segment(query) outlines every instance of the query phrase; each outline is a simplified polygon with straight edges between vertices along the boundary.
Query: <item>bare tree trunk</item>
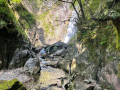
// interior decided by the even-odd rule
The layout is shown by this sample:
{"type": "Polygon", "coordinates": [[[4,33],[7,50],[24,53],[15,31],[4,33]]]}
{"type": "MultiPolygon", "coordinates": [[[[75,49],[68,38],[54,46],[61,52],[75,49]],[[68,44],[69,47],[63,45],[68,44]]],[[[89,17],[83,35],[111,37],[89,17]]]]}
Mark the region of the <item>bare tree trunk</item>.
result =
{"type": "Polygon", "coordinates": [[[76,0],[72,0],[74,1],[71,3],[73,8],[74,8],[75,11],[78,17],[78,19],[80,19],[79,14],[77,10],[77,8],[76,10],[74,3],[75,5],[76,0]]]}
{"type": "Polygon", "coordinates": [[[77,0],[79,4],[81,10],[82,16],[85,20],[85,16],[82,4],[81,0],[77,0]]]}

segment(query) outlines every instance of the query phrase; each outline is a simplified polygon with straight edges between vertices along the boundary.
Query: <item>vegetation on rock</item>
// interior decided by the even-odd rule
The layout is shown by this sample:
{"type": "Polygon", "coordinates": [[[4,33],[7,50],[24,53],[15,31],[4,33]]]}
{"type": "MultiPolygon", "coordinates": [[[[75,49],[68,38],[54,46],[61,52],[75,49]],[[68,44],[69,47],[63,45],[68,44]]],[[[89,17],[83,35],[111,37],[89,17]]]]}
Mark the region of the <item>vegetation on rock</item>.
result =
{"type": "Polygon", "coordinates": [[[26,90],[26,89],[23,84],[16,79],[12,80],[7,80],[9,81],[5,80],[7,81],[3,80],[5,81],[0,81],[0,90],[26,90]]]}

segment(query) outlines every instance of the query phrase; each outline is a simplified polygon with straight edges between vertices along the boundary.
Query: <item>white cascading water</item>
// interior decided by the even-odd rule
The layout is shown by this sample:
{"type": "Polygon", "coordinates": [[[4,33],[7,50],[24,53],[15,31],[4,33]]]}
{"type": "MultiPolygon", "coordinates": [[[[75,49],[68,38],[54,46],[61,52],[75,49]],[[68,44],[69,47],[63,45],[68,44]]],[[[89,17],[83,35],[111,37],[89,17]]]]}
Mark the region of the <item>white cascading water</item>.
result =
{"type": "Polygon", "coordinates": [[[76,35],[77,31],[76,21],[77,17],[77,15],[75,11],[72,11],[72,16],[69,22],[68,28],[67,29],[67,33],[64,40],[64,43],[68,43],[72,37],[76,35]]]}

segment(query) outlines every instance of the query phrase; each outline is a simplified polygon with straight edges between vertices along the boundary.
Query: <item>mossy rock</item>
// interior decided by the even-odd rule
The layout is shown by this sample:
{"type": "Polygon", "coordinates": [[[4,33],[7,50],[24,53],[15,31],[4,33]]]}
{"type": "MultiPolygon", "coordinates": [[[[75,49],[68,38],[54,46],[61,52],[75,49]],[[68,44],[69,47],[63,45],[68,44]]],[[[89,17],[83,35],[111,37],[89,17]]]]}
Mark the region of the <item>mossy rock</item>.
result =
{"type": "Polygon", "coordinates": [[[0,90],[26,90],[26,89],[23,84],[16,79],[12,79],[14,80],[7,80],[9,81],[5,80],[3,81],[2,79],[0,82],[0,90]]]}

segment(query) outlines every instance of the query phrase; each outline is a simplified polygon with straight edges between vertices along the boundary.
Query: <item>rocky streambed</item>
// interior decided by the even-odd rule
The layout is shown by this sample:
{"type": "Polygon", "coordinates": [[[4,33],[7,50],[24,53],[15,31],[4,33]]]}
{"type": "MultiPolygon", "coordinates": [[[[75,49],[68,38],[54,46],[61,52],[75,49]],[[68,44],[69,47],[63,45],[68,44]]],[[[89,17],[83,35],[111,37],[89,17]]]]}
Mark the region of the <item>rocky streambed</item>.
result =
{"type": "Polygon", "coordinates": [[[32,51],[26,50],[15,52],[15,54],[11,62],[9,67],[13,69],[3,70],[1,70],[0,73],[0,80],[9,80],[18,79],[18,81],[22,82],[24,86],[28,89],[33,90],[62,90],[62,83],[61,83],[64,78],[64,82],[67,82],[67,73],[65,73],[62,69],[58,68],[58,63],[60,59],[60,58],[64,57],[64,53],[66,52],[66,44],[62,43],[63,42],[59,42],[55,44],[50,46],[47,46],[43,48],[36,50],[32,50],[35,52],[29,53],[32,51]],[[21,65],[15,65],[17,64],[21,64],[23,58],[29,57],[28,56],[28,54],[32,56],[26,61],[24,67],[18,67],[21,65]]]}
{"type": "MultiPolygon", "coordinates": [[[[22,50],[20,49],[15,51],[14,55],[9,65],[9,69],[0,71],[0,90],[5,90],[7,89],[3,89],[3,82],[6,80],[7,86],[9,90],[17,90],[19,89],[14,89],[11,87],[16,86],[16,81],[17,82],[17,86],[21,81],[27,90],[119,90],[120,88],[119,79],[116,74],[117,67],[114,66],[117,66],[119,62],[113,62],[106,64],[106,66],[100,69],[102,71],[99,71],[95,65],[96,65],[87,60],[89,59],[87,55],[89,54],[87,50],[86,49],[81,47],[78,53],[76,52],[78,51],[76,47],[72,45],[67,45],[64,43],[60,41],[52,45],[47,45],[41,48],[36,48],[22,50]],[[8,83],[12,81],[9,81],[7,80],[13,80],[14,83],[9,85],[13,85],[9,87],[8,83]],[[17,81],[12,79],[18,79],[18,81],[17,81]]],[[[25,90],[21,84],[20,88],[23,88],[19,90],[25,90]]]]}

